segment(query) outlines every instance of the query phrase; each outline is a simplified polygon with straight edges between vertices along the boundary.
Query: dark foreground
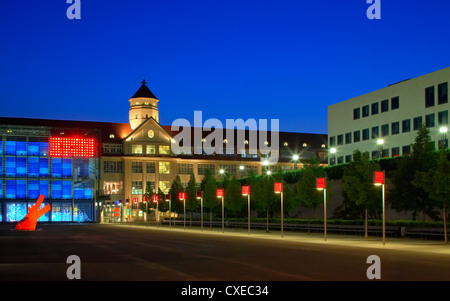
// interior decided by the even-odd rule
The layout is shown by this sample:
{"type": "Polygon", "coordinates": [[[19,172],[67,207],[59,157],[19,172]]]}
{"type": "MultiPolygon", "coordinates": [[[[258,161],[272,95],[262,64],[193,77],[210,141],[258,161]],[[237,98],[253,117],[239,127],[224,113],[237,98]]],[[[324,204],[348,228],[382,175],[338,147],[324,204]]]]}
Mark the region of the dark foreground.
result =
{"type": "Polygon", "coordinates": [[[381,246],[381,242],[372,240],[364,247],[364,238],[353,238],[355,242],[337,243],[342,237],[329,237],[326,242],[319,237],[302,240],[291,238],[296,234],[288,233],[281,239],[277,233],[268,235],[253,233],[249,236],[244,233],[236,236],[231,229],[229,235],[218,230],[214,232],[185,231],[181,228],[176,229],[89,224],[91,225],[41,225],[39,230],[26,232],[14,231],[12,225],[0,225],[0,281],[143,281],[194,281],[194,286],[197,281],[243,281],[242,286],[245,282],[272,281],[287,281],[291,283],[301,281],[385,281],[450,281],[450,246],[439,242],[428,242],[426,247],[421,246],[420,251],[414,248],[421,243],[414,241],[408,241],[409,245],[393,248],[394,242],[388,241],[386,246],[381,246]],[[367,262],[369,255],[377,255],[380,259],[378,270],[381,279],[368,280],[367,271],[373,267],[372,262],[367,262]],[[66,262],[70,255],[76,255],[80,260],[80,279],[68,280],[67,271],[73,271],[73,261],[66,262]]]}

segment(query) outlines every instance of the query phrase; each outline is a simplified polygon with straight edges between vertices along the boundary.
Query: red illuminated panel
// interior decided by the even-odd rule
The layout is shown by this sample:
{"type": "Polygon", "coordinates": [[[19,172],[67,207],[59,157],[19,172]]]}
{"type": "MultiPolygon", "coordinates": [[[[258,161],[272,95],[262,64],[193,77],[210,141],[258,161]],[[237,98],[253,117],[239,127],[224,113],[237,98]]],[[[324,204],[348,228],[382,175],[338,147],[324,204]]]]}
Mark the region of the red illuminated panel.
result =
{"type": "Polygon", "coordinates": [[[376,185],[380,185],[384,184],[384,171],[375,171],[374,174],[374,181],[376,185]]]}
{"type": "Polygon", "coordinates": [[[223,189],[217,189],[217,193],[216,194],[217,198],[219,198],[223,197],[223,189]]]}
{"type": "Polygon", "coordinates": [[[249,195],[249,186],[242,186],[242,195],[245,196],[249,195]]]}
{"type": "Polygon", "coordinates": [[[157,195],[153,195],[152,198],[152,202],[156,202],[155,203],[159,201],[159,196],[157,195]]]}
{"type": "Polygon", "coordinates": [[[186,193],[184,192],[179,192],[179,200],[185,200],[186,198],[186,193]]]}
{"type": "Polygon", "coordinates": [[[49,144],[49,153],[50,157],[95,157],[95,139],[83,138],[77,138],[55,137],[50,137],[49,144]]]}
{"type": "Polygon", "coordinates": [[[282,184],[281,182],[276,182],[278,183],[274,183],[274,192],[277,193],[281,193],[283,191],[282,184]]]}
{"type": "Polygon", "coordinates": [[[325,189],[325,178],[317,178],[317,187],[315,188],[320,189],[325,189]]]}

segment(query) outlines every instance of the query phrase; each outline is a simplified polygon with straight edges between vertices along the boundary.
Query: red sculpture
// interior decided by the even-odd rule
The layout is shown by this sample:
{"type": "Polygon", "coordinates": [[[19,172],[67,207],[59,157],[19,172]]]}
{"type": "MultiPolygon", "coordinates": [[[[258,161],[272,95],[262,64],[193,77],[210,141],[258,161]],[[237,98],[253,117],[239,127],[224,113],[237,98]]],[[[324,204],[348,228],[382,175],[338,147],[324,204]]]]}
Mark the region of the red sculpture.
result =
{"type": "Polygon", "coordinates": [[[44,195],[40,195],[35,205],[31,205],[28,209],[29,209],[28,212],[25,217],[16,224],[15,230],[36,230],[37,220],[43,215],[48,212],[51,208],[49,204],[45,205],[42,209],[39,209],[44,199],[44,195]]]}

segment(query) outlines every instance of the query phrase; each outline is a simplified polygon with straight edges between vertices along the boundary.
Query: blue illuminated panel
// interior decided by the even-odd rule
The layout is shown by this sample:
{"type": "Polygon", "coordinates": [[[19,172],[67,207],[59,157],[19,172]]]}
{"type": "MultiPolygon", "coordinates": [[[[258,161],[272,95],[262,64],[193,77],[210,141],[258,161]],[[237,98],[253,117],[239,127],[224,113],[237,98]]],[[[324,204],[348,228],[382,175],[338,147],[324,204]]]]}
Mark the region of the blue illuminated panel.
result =
{"type": "Polygon", "coordinates": [[[52,220],[53,222],[72,221],[72,204],[68,202],[54,202],[53,201],[51,213],[52,211],[52,220]]]}
{"type": "Polygon", "coordinates": [[[6,206],[6,221],[9,222],[13,222],[18,221],[24,218],[28,211],[26,202],[18,202],[14,203],[7,203],[6,206]]]}
{"type": "Polygon", "coordinates": [[[16,176],[21,177],[25,177],[27,174],[27,170],[26,157],[17,157],[16,160],[16,176]]]}
{"type": "Polygon", "coordinates": [[[16,142],[14,141],[6,141],[5,144],[5,151],[6,155],[16,155],[16,142]]]}
{"type": "Polygon", "coordinates": [[[27,196],[27,181],[25,180],[16,180],[16,198],[21,199],[25,199],[27,196]]]}
{"type": "Polygon", "coordinates": [[[16,197],[16,185],[15,180],[5,180],[5,198],[10,199],[15,199],[16,197]]]}
{"type": "Polygon", "coordinates": [[[28,155],[31,156],[38,156],[39,154],[39,142],[29,142],[28,147],[28,155]]]}
{"type": "Polygon", "coordinates": [[[49,154],[49,143],[47,142],[39,142],[39,155],[42,156],[48,156],[49,154]]]}
{"type": "Polygon", "coordinates": [[[47,199],[49,198],[49,181],[47,180],[41,180],[39,184],[40,194],[44,195],[44,198],[47,199]]]}
{"type": "Polygon", "coordinates": [[[27,143],[24,141],[17,141],[16,144],[16,155],[22,156],[26,156],[27,154],[27,143]]]}
{"type": "Polygon", "coordinates": [[[5,175],[8,177],[15,177],[16,173],[16,162],[15,157],[6,157],[5,160],[5,175]]]}
{"type": "Polygon", "coordinates": [[[31,199],[36,199],[38,198],[40,194],[39,187],[39,181],[37,180],[29,180],[28,183],[28,198],[31,199]]]}
{"type": "Polygon", "coordinates": [[[52,177],[56,177],[60,178],[62,174],[61,163],[61,158],[52,158],[52,177]]]}
{"type": "Polygon", "coordinates": [[[62,176],[65,177],[71,177],[72,175],[72,161],[71,159],[63,158],[62,161],[62,176]]]}
{"type": "Polygon", "coordinates": [[[62,195],[62,188],[61,181],[57,180],[59,181],[52,181],[52,198],[55,199],[61,199],[62,195]]]}
{"type": "Polygon", "coordinates": [[[38,177],[39,175],[39,158],[37,157],[29,157],[28,160],[28,177],[38,177]]]}
{"type": "Polygon", "coordinates": [[[62,199],[71,199],[72,197],[72,182],[70,181],[63,181],[62,184],[62,199]]]}
{"type": "Polygon", "coordinates": [[[49,158],[39,158],[39,176],[42,177],[48,177],[49,175],[49,158]]]}

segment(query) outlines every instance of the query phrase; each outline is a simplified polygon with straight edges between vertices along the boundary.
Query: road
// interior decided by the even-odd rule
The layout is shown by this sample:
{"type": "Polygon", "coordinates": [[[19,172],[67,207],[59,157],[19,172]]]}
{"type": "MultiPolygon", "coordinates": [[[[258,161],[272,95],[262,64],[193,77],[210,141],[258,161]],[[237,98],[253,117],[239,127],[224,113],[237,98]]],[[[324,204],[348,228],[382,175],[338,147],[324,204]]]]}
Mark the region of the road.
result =
{"type": "Polygon", "coordinates": [[[320,235],[308,235],[304,233],[284,233],[284,238],[277,233],[252,232],[249,236],[245,231],[240,232],[233,229],[205,231],[176,228],[139,227],[95,224],[65,225],[40,225],[38,231],[14,231],[12,225],[0,225],[0,280],[54,281],[68,280],[66,273],[70,265],[66,261],[69,255],[76,255],[80,258],[81,280],[94,281],[329,281],[377,281],[367,279],[368,268],[377,268],[382,281],[446,281],[450,280],[450,246],[442,242],[422,241],[408,239],[400,240],[388,239],[384,246],[378,238],[370,238],[328,235],[326,242],[320,235]],[[378,266],[366,262],[369,255],[377,255],[380,261],[378,266]]]}

